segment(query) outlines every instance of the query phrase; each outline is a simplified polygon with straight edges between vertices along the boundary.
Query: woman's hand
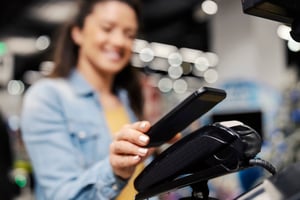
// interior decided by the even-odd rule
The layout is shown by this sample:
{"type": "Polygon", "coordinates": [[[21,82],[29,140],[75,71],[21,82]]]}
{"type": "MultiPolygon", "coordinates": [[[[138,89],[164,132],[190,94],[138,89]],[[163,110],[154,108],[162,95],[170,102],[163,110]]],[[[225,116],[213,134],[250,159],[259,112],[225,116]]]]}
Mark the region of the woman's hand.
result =
{"type": "Polygon", "coordinates": [[[149,141],[149,137],[143,133],[147,132],[151,125],[148,121],[137,122],[132,124],[124,125],[122,129],[116,134],[115,140],[111,143],[110,148],[110,162],[114,172],[116,175],[124,179],[130,178],[134,171],[136,166],[143,161],[149,155],[155,150],[151,149],[145,148],[149,141]]]}

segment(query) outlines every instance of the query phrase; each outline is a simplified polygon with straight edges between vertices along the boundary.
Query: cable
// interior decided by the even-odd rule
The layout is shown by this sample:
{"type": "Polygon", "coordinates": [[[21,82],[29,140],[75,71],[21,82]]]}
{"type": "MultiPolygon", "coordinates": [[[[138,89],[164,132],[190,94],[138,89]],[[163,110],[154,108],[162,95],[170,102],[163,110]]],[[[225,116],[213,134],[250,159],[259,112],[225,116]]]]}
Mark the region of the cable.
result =
{"type": "Polygon", "coordinates": [[[272,175],[275,175],[276,173],[276,169],[272,164],[267,161],[263,160],[259,158],[253,158],[255,159],[250,159],[249,162],[250,165],[255,166],[260,166],[264,168],[269,171],[272,175]]]}

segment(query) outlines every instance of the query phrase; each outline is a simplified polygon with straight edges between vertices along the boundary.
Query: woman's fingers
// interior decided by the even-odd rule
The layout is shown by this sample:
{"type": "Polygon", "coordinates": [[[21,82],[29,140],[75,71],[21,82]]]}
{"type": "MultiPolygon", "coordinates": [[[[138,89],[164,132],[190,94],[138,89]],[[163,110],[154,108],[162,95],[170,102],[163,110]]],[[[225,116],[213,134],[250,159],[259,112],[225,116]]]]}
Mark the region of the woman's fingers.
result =
{"type": "Polygon", "coordinates": [[[111,157],[111,162],[112,166],[116,166],[118,169],[122,169],[130,167],[134,167],[136,165],[142,160],[141,156],[137,155],[127,155],[113,154],[111,157]]]}
{"type": "Polygon", "coordinates": [[[150,124],[148,121],[140,121],[142,122],[137,122],[133,124],[123,126],[123,127],[118,133],[116,139],[117,141],[121,140],[125,140],[129,142],[133,143],[140,146],[144,146],[148,144],[149,140],[149,138],[147,135],[143,134],[148,131],[151,125],[150,124]]]}
{"type": "Polygon", "coordinates": [[[121,140],[119,141],[114,141],[111,145],[111,149],[112,153],[122,155],[133,155],[146,156],[148,152],[148,149],[146,148],[141,147],[127,141],[121,140]]]}
{"type": "Polygon", "coordinates": [[[110,148],[110,161],[113,169],[116,174],[124,178],[129,178],[132,174],[137,164],[138,164],[147,158],[152,151],[150,149],[143,147],[149,143],[149,137],[145,134],[149,129],[151,125],[148,121],[143,121],[123,126],[121,130],[117,134],[115,140],[111,143],[110,148]]]}

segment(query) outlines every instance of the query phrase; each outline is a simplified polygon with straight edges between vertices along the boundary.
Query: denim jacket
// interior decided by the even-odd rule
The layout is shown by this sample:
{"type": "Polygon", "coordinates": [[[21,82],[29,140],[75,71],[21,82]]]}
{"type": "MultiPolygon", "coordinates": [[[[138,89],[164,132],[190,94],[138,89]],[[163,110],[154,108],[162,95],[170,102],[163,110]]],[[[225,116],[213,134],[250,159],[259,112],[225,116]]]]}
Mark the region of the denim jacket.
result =
{"type": "MultiPolygon", "coordinates": [[[[105,120],[103,110],[99,102],[99,96],[79,73],[75,70],[68,79],[43,79],[29,89],[25,95],[21,119],[21,130],[23,139],[34,169],[36,192],[36,200],[64,200],[73,199],[80,200],[113,199],[120,191],[126,183],[120,180],[115,177],[109,162],[109,144],[113,141],[105,120]]],[[[135,116],[129,105],[127,94],[124,90],[119,90],[118,96],[125,107],[126,108],[132,122],[136,120],[135,116]]]]}

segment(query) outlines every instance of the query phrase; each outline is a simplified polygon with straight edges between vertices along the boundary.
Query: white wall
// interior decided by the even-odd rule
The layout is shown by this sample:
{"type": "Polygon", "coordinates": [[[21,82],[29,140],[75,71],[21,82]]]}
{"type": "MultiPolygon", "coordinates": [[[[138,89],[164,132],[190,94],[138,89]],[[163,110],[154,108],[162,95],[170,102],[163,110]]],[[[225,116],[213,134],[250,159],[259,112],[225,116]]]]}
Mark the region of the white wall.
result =
{"type": "Polygon", "coordinates": [[[268,85],[281,89],[284,84],[285,78],[284,74],[287,72],[286,67],[284,42],[278,38],[276,31],[279,23],[266,19],[244,14],[242,8],[241,0],[218,0],[219,9],[218,14],[212,18],[212,50],[218,54],[220,58],[220,62],[218,68],[220,79],[218,83],[224,80],[239,77],[239,78],[255,80],[260,82],[264,82],[268,85]]]}

